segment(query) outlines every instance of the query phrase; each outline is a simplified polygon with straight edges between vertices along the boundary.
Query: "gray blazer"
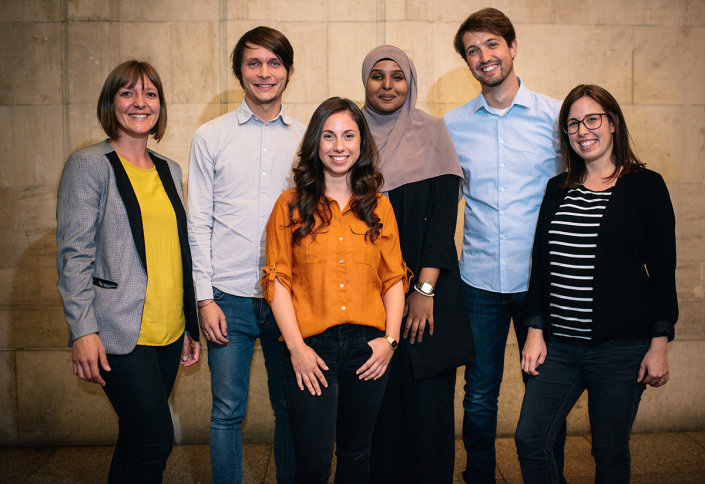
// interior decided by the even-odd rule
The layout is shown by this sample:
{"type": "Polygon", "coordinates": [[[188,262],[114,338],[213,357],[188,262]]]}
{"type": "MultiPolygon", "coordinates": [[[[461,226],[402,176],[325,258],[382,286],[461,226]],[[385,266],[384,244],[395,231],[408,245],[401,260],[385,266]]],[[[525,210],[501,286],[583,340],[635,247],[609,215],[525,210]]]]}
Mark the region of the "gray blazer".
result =
{"type": "MultiPolygon", "coordinates": [[[[57,207],[57,242],[58,290],[64,302],[64,313],[71,332],[71,341],[91,333],[97,332],[108,354],[125,354],[133,351],[139,336],[147,282],[146,255],[140,208],[136,196],[125,171],[111,145],[105,141],[75,152],[70,156],[64,168],[59,187],[57,207]]],[[[197,341],[199,336],[192,276],[191,260],[183,201],[181,170],[175,162],[150,151],[150,155],[175,212],[181,248],[184,288],[184,310],[186,318],[186,331],[197,341]]]]}

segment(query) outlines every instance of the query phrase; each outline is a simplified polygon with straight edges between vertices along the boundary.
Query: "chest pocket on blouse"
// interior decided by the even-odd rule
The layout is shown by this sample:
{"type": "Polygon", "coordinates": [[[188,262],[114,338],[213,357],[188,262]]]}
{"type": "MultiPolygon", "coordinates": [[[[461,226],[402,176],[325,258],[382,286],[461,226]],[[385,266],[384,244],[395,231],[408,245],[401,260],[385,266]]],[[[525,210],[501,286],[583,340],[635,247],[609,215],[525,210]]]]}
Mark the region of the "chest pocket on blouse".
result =
{"type": "Polygon", "coordinates": [[[364,237],[369,228],[366,223],[360,220],[357,220],[350,224],[350,228],[352,244],[352,258],[355,263],[363,263],[371,266],[376,269],[380,261],[380,253],[377,244],[373,244],[370,240],[364,237]]]}
{"type": "Polygon", "coordinates": [[[325,243],[328,239],[327,233],[329,229],[323,229],[318,231],[315,238],[310,234],[301,240],[293,246],[293,254],[295,262],[310,264],[324,262],[326,259],[328,251],[325,243]]]}

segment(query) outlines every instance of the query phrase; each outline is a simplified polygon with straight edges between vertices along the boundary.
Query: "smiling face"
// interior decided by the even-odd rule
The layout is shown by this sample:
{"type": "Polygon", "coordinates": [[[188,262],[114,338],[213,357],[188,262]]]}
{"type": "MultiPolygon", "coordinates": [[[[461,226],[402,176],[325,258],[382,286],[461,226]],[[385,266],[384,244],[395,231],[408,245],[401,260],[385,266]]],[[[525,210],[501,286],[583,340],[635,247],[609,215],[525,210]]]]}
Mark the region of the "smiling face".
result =
{"type": "Polygon", "coordinates": [[[157,122],[160,114],[160,104],[158,90],[147,77],[143,77],[131,87],[127,85],[120,88],[114,96],[114,114],[119,126],[119,134],[137,138],[147,137],[157,122]]]}
{"type": "Polygon", "coordinates": [[[407,97],[408,91],[408,83],[402,70],[398,64],[394,61],[389,59],[385,59],[377,62],[372,69],[366,83],[366,99],[373,109],[381,113],[389,114],[397,111],[404,103],[407,97]]]}
{"type": "Polygon", "coordinates": [[[290,75],[284,65],[274,52],[264,47],[248,43],[243,53],[241,66],[242,78],[242,84],[245,91],[245,96],[251,109],[255,112],[258,106],[281,104],[281,99],[290,75]]]}
{"type": "Polygon", "coordinates": [[[473,75],[483,87],[492,88],[501,85],[513,72],[513,60],[516,54],[517,44],[516,39],[509,46],[501,35],[488,32],[467,31],[462,37],[466,62],[473,75]]]}
{"type": "MultiPolygon", "coordinates": [[[[585,161],[586,165],[592,163],[613,163],[612,159],[614,126],[608,115],[602,115],[602,123],[599,128],[592,130],[587,129],[584,123],[580,122],[576,133],[569,135],[569,140],[571,148],[585,161]]],[[[574,102],[570,108],[567,123],[574,121],[581,121],[590,115],[604,113],[604,108],[591,97],[583,96],[574,102]]]]}
{"type": "Polygon", "coordinates": [[[329,116],[323,126],[322,132],[319,140],[318,155],[324,167],[324,176],[326,183],[342,177],[347,177],[349,171],[357,161],[360,155],[361,143],[360,129],[348,111],[340,111],[329,116]]]}

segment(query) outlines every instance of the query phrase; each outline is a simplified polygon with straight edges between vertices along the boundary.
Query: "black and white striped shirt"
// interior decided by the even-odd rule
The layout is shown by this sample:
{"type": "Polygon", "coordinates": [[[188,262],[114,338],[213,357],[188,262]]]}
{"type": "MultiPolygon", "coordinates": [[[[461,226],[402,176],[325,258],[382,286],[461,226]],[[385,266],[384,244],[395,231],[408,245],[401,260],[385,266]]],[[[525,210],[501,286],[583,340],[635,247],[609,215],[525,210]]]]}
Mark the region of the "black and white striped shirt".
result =
{"type": "Polygon", "coordinates": [[[550,314],[553,336],[564,338],[587,340],[591,340],[593,304],[593,278],[598,230],[603,214],[611,195],[611,190],[596,192],[580,187],[569,190],[551,221],[548,238],[550,275],[550,314]]]}

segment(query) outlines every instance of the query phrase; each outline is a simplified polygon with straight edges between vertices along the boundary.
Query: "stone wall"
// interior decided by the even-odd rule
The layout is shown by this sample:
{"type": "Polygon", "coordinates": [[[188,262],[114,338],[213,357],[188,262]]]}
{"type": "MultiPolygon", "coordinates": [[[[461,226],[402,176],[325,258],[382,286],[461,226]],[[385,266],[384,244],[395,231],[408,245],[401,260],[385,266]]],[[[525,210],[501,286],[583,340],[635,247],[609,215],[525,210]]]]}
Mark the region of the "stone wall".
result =
{"type": "MultiPolygon", "coordinates": [[[[241,33],[262,23],[282,30],[295,46],[295,74],[284,97],[291,113],[304,123],[321,100],[339,94],[362,102],[361,60],[377,44],[390,43],[405,49],[415,61],[419,77],[419,105],[437,116],[477,95],[480,88],[452,47],[452,37],[463,18],[488,3],[474,0],[119,0],[0,0],[0,249],[0,444],[95,443],[112,442],[117,434],[114,414],[98,386],[80,382],[72,373],[67,330],[55,284],[55,198],[62,165],[71,152],[105,138],[94,114],[101,84],[113,66],[131,57],[150,60],[162,75],[169,108],[168,133],[156,149],[179,162],[186,174],[191,136],[198,125],[237,106],[244,94],[228,68],[228,55],[241,33]]],[[[665,388],[646,390],[635,431],[705,429],[705,170],[705,0],[500,0],[491,3],[512,18],[518,34],[517,72],[529,88],[561,99],[576,83],[599,83],[611,91],[622,105],[641,158],[666,178],[676,210],[678,243],[678,287],[681,311],[676,340],[671,346],[671,380],[665,388]]],[[[205,355],[202,364],[180,373],[173,396],[173,411],[179,442],[206,442],[210,405],[209,376],[205,355]]],[[[271,440],[273,424],[267,396],[261,351],[257,348],[252,373],[249,415],[244,430],[246,441],[271,440]]],[[[522,393],[516,343],[508,342],[505,380],[500,400],[499,434],[512,434],[516,424],[522,393]]],[[[586,402],[583,398],[569,418],[569,432],[582,432],[588,428],[586,402]]],[[[462,374],[459,370],[458,391],[461,396],[462,374]]]]}

